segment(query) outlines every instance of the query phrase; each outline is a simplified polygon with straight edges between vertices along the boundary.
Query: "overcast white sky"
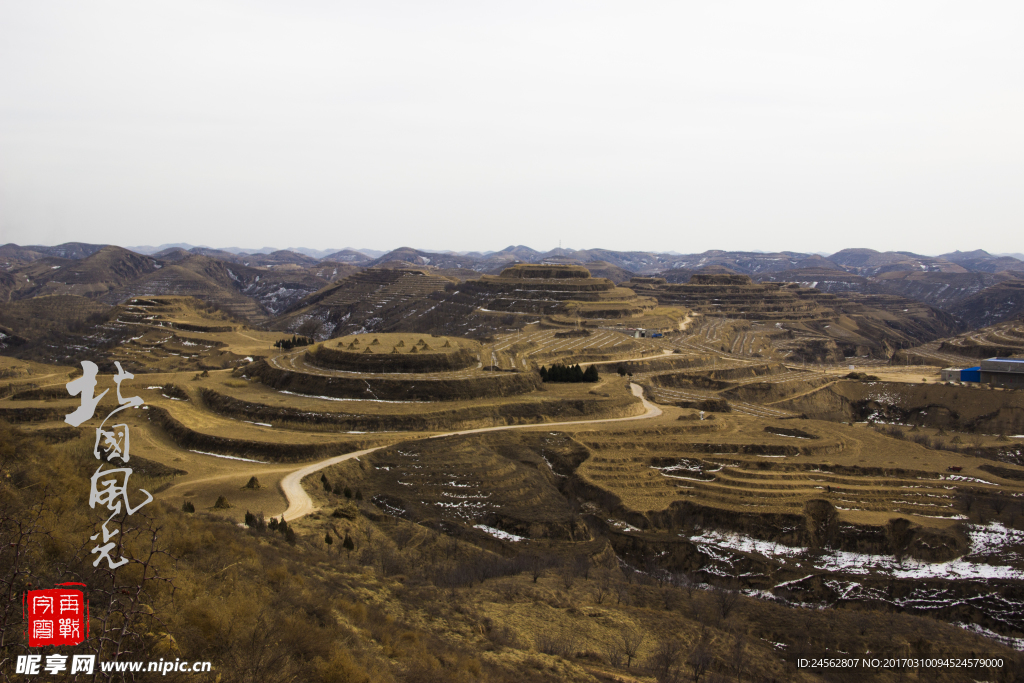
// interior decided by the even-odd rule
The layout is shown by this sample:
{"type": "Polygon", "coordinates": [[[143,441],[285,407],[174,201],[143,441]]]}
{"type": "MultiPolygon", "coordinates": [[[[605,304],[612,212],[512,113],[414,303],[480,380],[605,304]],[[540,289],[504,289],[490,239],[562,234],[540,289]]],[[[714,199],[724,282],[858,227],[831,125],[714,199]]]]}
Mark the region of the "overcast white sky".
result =
{"type": "Polygon", "coordinates": [[[544,250],[558,246],[693,252],[712,248],[829,251],[858,246],[936,254],[957,248],[1024,253],[1024,2],[558,2],[225,2],[65,2],[0,0],[0,242],[43,244],[78,241],[132,245],[186,242],[216,246],[291,246],[497,250],[514,243],[544,250]]]}

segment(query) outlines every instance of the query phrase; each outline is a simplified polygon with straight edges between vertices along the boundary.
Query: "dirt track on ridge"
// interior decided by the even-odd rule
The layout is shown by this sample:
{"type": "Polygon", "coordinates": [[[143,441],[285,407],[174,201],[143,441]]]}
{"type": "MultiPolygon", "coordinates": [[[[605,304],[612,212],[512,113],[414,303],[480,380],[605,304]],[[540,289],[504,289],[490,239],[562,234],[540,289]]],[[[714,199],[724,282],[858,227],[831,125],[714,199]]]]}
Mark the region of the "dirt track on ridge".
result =
{"type": "MultiPolygon", "coordinates": [[[[289,504],[282,517],[287,521],[292,521],[316,511],[312,500],[302,487],[302,479],[324,468],[354,458],[358,458],[389,446],[380,446],[332,457],[297,469],[283,478],[280,483],[281,490],[289,504]]],[[[645,409],[645,414],[620,418],[610,418],[576,421],[488,427],[445,433],[426,438],[443,438],[451,436],[516,429],[533,428],[548,428],[560,426],[615,422],[653,418],[662,415],[663,411],[644,397],[642,388],[631,382],[630,387],[634,396],[640,398],[645,409]]]]}

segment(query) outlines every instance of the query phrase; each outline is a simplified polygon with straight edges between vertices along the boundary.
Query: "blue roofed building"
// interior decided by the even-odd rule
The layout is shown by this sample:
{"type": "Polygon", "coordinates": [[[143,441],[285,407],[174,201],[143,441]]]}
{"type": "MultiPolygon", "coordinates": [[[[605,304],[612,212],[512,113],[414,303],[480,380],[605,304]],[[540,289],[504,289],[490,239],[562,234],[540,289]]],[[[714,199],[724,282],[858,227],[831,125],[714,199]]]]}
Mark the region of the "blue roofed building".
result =
{"type": "Polygon", "coordinates": [[[968,368],[946,368],[941,371],[941,379],[945,382],[958,382],[987,384],[992,386],[1008,388],[1024,388],[1024,359],[1002,358],[991,358],[981,362],[979,366],[968,368]]]}

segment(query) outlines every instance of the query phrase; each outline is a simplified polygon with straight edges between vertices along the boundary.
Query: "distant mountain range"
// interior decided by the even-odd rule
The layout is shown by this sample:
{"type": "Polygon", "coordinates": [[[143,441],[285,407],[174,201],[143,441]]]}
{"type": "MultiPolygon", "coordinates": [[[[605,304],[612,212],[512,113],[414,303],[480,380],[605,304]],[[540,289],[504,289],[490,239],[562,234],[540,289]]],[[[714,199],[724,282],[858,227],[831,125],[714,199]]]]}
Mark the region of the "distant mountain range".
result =
{"type": "Polygon", "coordinates": [[[6,244],[0,247],[0,351],[14,343],[23,348],[64,349],[47,357],[68,360],[78,348],[117,340],[67,334],[87,327],[88,320],[134,297],[172,295],[196,297],[242,321],[291,333],[329,335],[333,329],[382,329],[380,325],[420,325],[424,329],[470,334],[480,305],[460,283],[499,273],[515,263],[567,263],[584,265],[596,278],[605,278],[626,288],[666,287],[653,277],[672,283],[688,283],[694,275],[715,273],[748,276],[756,282],[797,283],[847,301],[835,310],[870,311],[872,340],[883,339],[886,325],[895,334],[921,341],[1024,317],[1024,259],[979,250],[928,256],[907,252],[881,252],[869,249],[847,249],[828,255],[795,252],[711,251],[696,254],[560,249],[541,252],[520,244],[485,253],[433,252],[404,247],[384,253],[361,250],[262,249],[255,251],[176,244],[130,250],[110,245],[69,243],[54,246],[6,244]]]}
{"type": "Polygon", "coordinates": [[[235,247],[212,248],[206,245],[193,245],[186,243],[175,243],[156,246],[135,246],[123,247],[129,250],[144,255],[154,255],[160,252],[176,249],[198,253],[192,250],[220,251],[242,256],[261,254],[269,254],[280,251],[289,251],[301,254],[319,260],[339,251],[353,251],[358,252],[368,257],[373,258],[383,255],[384,251],[369,249],[358,249],[346,248],[342,250],[334,249],[314,249],[302,247],[289,247],[283,250],[272,247],[264,247],[260,249],[246,249],[235,247]]]}
{"type": "Polygon", "coordinates": [[[557,249],[541,252],[520,244],[489,252],[436,252],[404,247],[386,252],[364,249],[316,250],[303,248],[244,250],[236,247],[214,248],[181,243],[137,247],[131,250],[109,245],[68,243],[54,246],[6,244],[0,247],[0,302],[55,295],[82,296],[112,304],[140,294],[187,293],[217,301],[224,308],[252,320],[276,316],[329,284],[366,268],[417,269],[451,279],[465,280],[498,273],[514,263],[568,263],[585,265],[595,275],[623,284],[635,276],[661,276],[671,283],[686,283],[694,273],[730,273],[748,275],[757,281],[793,282],[836,294],[895,295],[932,305],[973,326],[1024,316],[1024,301],[1018,283],[1024,280],[1024,258],[978,250],[927,256],[909,252],[851,248],[827,255],[810,253],[712,250],[697,254],[664,253],[597,249],[557,249]]]}
{"type": "MultiPolygon", "coordinates": [[[[263,248],[250,250],[234,247],[217,248],[179,243],[127,248],[132,253],[177,261],[191,253],[254,266],[294,264],[303,266],[326,261],[376,266],[388,263],[402,263],[444,269],[461,269],[486,272],[513,262],[562,262],[585,263],[601,261],[637,274],[650,274],[672,270],[693,271],[714,267],[748,275],[813,268],[841,271],[866,276],[878,276],[888,272],[901,271],[958,273],[973,272],[1024,272],[1024,254],[992,254],[984,250],[960,251],[934,256],[929,256],[903,251],[880,252],[872,249],[850,248],[828,255],[816,253],[712,250],[697,254],[670,252],[622,251],[600,249],[557,249],[541,252],[523,245],[511,245],[499,251],[477,252],[431,251],[403,247],[386,252],[348,247],[334,250],[297,247],[286,249],[263,248]]],[[[54,246],[6,244],[0,247],[0,259],[10,262],[29,262],[45,258],[84,259],[108,245],[80,243],[67,243],[54,246]]]]}

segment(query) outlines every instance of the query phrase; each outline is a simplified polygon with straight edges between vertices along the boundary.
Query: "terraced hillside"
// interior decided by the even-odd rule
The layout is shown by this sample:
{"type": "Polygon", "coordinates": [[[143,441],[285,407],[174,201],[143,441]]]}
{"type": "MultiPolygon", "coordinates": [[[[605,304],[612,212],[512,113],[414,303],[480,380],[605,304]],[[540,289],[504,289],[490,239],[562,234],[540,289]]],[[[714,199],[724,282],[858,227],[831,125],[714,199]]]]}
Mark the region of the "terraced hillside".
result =
{"type": "Polygon", "coordinates": [[[401,329],[403,321],[430,308],[429,296],[445,289],[453,281],[419,270],[370,268],[351,275],[328,286],[299,302],[273,322],[274,329],[296,331],[321,339],[367,331],[387,331],[401,329]]]}
{"type": "Polygon", "coordinates": [[[901,362],[922,363],[953,367],[972,367],[977,365],[980,360],[992,357],[1024,357],[1024,319],[1002,322],[953,337],[938,340],[901,352],[897,360],[901,362]]]}
{"type": "Polygon", "coordinates": [[[756,279],[766,282],[791,282],[860,301],[859,294],[885,294],[924,303],[951,314],[968,327],[974,328],[1017,317],[1024,313],[1024,297],[1020,277],[1024,264],[1015,259],[990,257],[986,259],[965,259],[962,264],[970,267],[970,271],[956,264],[947,265],[937,269],[922,267],[912,268],[909,261],[894,259],[892,265],[873,274],[875,268],[867,268],[863,274],[857,274],[862,270],[852,266],[847,270],[814,269],[773,272],[758,275],[756,279]]]}
{"type": "Polygon", "coordinates": [[[592,277],[586,267],[569,264],[552,264],[524,265],[520,264],[506,269],[499,275],[467,281],[460,288],[460,302],[472,305],[477,324],[521,326],[531,320],[553,325],[582,329],[619,328],[624,331],[635,328],[658,330],[676,330],[683,326],[687,313],[686,308],[658,306],[653,298],[638,296],[632,289],[617,286],[609,279],[592,277]]]}
{"type": "Polygon", "coordinates": [[[894,271],[871,279],[869,291],[892,294],[920,301],[955,314],[961,303],[989,288],[1014,278],[1011,273],[996,273],[978,272],[966,273],[894,271]]]}
{"type": "Polygon", "coordinates": [[[903,437],[936,447],[957,451],[964,450],[996,460],[1011,462],[1024,462],[1020,457],[1020,445],[1006,435],[1020,435],[1024,430],[1024,395],[1017,391],[992,390],[974,385],[948,385],[919,382],[863,381],[839,381],[772,403],[772,407],[790,410],[816,418],[840,421],[863,421],[899,426],[903,437]]]}
{"type": "Polygon", "coordinates": [[[891,516],[904,515],[930,526],[933,520],[955,520],[962,516],[956,505],[956,494],[939,472],[941,463],[962,461],[955,456],[940,457],[915,444],[898,444],[865,428],[839,428],[828,422],[801,421],[797,424],[750,416],[739,416],[723,419],[719,414],[715,420],[691,420],[665,430],[663,438],[646,436],[639,445],[631,432],[600,432],[577,437],[594,455],[579,470],[584,479],[615,494],[626,508],[657,518],[653,513],[689,503],[742,513],[802,515],[808,500],[829,500],[845,521],[870,524],[879,520],[875,513],[891,516]],[[916,461],[928,467],[917,472],[907,466],[916,461]]]}
{"type": "Polygon", "coordinates": [[[256,350],[263,353],[275,335],[250,329],[232,316],[192,297],[139,297],[114,308],[79,296],[35,298],[6,305],[8,320],[20,330],[35,330],[36,334],[11,345],[9,353],[20,358],[54,363],[75,364],[86,359],[111,368],[113,361],[120,361],[125,369],[132,372],[143,372],[195,369],[199,371],[235,367],[256,350]],[[228,351],[229,346],[241,353],[228,351]]]}
{"type": "Polygon", "coordinates": [[[155,271],[107,293],[100,299],[106,303],[117,304],[136,297],[175,296],[190,296],[217,306],[239,319],[254,323],[266,320],[267,314],[260,304],[240,291],[244,281],[254,281],[260,275],[259,271],[235,264],[229,264],[206,256],[194,255],[180,261],[166,265],[155,271]]]}
{"type": "MultiPolygon", "coordinates": [[[[465,538],[482,538],[473,528],[511,543],[607,542],[619,561],[648,573],[682,574],[696,581],[724,582],[753,594],[813,603],[878,605],[977,625],[1005,634],[1021,631],[1019,584],[1024,577],[1024,535],[1003,526],[1021,514],[1009,501],[1022,492],[1024,469],[1009,467],[997,476],[980,460],[956,453],[936,451],[859,426],[738,414],[700,415],[696,410],[671,408],[661,417],[635,424],[584,424],[545,431],[472,435],[443,440],[443,448],[429,442],[406,442],[324,470],[329,485],[356,488],[385,514],[431,526],[463,527],[465,538]],[[968,604],[956,597],[974,595],[968,604]]],[[[308,491],[325,507],[335,499],[311,479],[308,491]]]]}
{"type": "Polygon", "coordinates": [[[803,288],[811,288],[831,294],[843,294],[866,291],[869,285],[868,278],[843,270],[826,268],[804,268],[774,272],[754,276],[754,280],[758,282],[789,283],[796,284],[803,288]]]}
{"type": "MultiPolygon", "coordinates": [[[[393,363],[428,362],[437,354],[473,355],[472,367],[457,370],[401,367],[399,372],[374,373],[362,369],[342,370],[316,365],[319,356],[304,349],[282,353],[271,347],[275,334],[254,331],[185,297],[137,298],[118,308],[114,324],[135,333],[100,362],[102,373],[116,360],[139,378],[130,388],[146,400],[145,410],[135,411],[126,419],[132,432],[133,461],[154,461],[190,473],[185,484],[169,480],[175,495],[183,494],[208,509],[221,494],[238,499],[238,491],[254,473],[271,486],[287,469],[265,465],[321,458],[445,430],[628,416],[644,409],[630,391],[618,385],[556,385],[542,387],[536,372],[504,372],[481,368],[479,343],[420,335],[387,335],[347,339],[350,345],[381,348],[381,338],[400,352],[379,355],[393,363]],[[263,354],[272,356],[264,363],[257,359],[263,354]]],[[[17,361],[3,372],[12,382],[0,406],[0,417],[56,439],[67,430],[62,417],[76,405],[64,386],[75,369],[66,366],[41,374],[40,366],[17,361]]],[[[244,499],[273,508],[276,493],[262,489],[244,499]]],[[[110,394],[99,409],[112,409],[110,394]]]]}
{"type": "Polygon", "coordinates": [[[962,273],[967,272],[966,268],[944,257],[931,257],[907,252],[895,251],[880,252],[872,249],[855,248],[844,249],[830,256],[829,260],[855,273],[867,276],[874,276],[893,271],[916,271],[962,273]]]}
{"type": "MultiPolygon", "coordinates": [[[[258,330],[218,307],[187,298],[135,296],[115,307],[102,323],[68,339],[100,364],[104,390],[115,359],[136,376],[129,389],[146,399],[146,407],[129,413],[133,458],[143,486],[176,508],[189,501],[200,513],[241,521],[247,510],[282,515],[295,473],[330,461],[303,481],[312,505],[288,523],[311,538],[365,519],[442,532],[491,553],[585,553],[617,571],[682,585],[714,585],[783,604],[880,607],[934,616],[1012,638],[1022,638],[1024,456],[1017,438],[1024,411],[1016,393],[938,385],[935,368],[887,363],[889,353],[940,328],[944,319],[899,298],[874,293],[859,301],[729,276],[680,285],[674,302],[658,296],[674,286],[655,278],[636,278],[627,289],[575,267],[541,265],[456,282],[421,270],[370,269],[323,287],[286,315],[288,335],[304,326],[332,339],[285,351],[273,347],[285,333],[258,330]],[[595,384],[542,384],[535,368],[554,363],[596,363],[601,376],[595,384]],[[628,382],[642,385],[656,412],[635,399],[628,382]],[[665,329],[662,337],[635,337],[637,327],[665,329]],[[853,377],[848,365],[883,379],[853,377]]],[[[56,367],[5,359],[0,366],[0,417],[54,442],[74,438],[62,418],[78,404],[64,388],[76,365],[56,367]]],[[[177,263],[185,271],[245,298],[256,277],[272,292],[266,269],[218,266],[194,255],[177,263]]],[[[1011,324],[937,344],[935,351],[963,357],[1024,336],[1011,324]]],[[[61,318],[84,320],[73,304],[93,300],[69,299],[61,318]]],[[[280,278],[305,277],[298,264],[282,264],[280,278]]],[[[151,282],[167,265],[138,280],[151,282]]],[[[114,407],[108,394],[99,413],[114,407]]]]}
{"type": "MultiPolygon", "coordinates": [[[[1019,632],[1021,561],[1013,530],[1021,515],[1015,494],[1024,493],[1024,466],[997,454],[1015,444],[989,438],[978,457],[945,442],[920,444],[860,425],[801,418],[811,400],[872,409],[888,388],[842,378],[848,368],[800,367],[771,358],[774,323],[709,315],[685,319],[686,326],[654,339],[629,336],[624,327],[557,324],[557,314],[495,338],[433,337],[429,333],[365,332],[282,352],[272,346],[283,334],[253,330],[225,313],[185,298],[137,297],[119,307],[108,324],[132,335],[109,351],[101,367],[106,383],[114,358],[139,375],[129,389],[146,399],[146,408],[129,412],[133,461],[150,473],[144,485],[177,508],[187,500],[200,512],[241,521],[247,509],[280,516],[288,504],[279,487],[300,468],[331,462],[304,480],[312,514],[289,519],[298,532],[325,535],[323,524],[346,524],[355,518],[405,519],[502,553],[521,542],[536,552],[584,547],[611,566],[724,586],[793,603],[882,604],[972,623],[1008,636],[1019,632]],[[540,383],[537,365],[577,361],[598,363],[601,378],[594,384],[540,383]],[[923,604],[913,577],[927,577],[933,595],[970,597],[958,612],[923,604]],[[641,384],[659,407],[649,411],[632,393],[627,381],[641,384]],[[445,368],[433,363],[433,354],[473,355],[445,368]],[[1001,528],[1008,539],[996,554],[983,541],[1001,528]],[[351,365],[363,356],[395,367],[351,365]],[[430,367],[407,366],[412,356],[430,367]],[[214,507],[221,496],[233,507],[214,507]]],[[[0,416],[54,441],[69,438],[63,416],[77,405],[64,388],[75,367],[50,367],[7,360],[3,369],[12,388],[0,397],[0,416]]],[[[381,305],[395,284],[430,284],[405,270],[361,281],[381,305]]],[[[407,306],[456,296],[464,284],[449,283],[430,294],[403,298],[407,306]]],[[[345,307],[345,286],[321,294],[338,297],[324,311],[345,307]]],[[[914,391],[940,391],[918,380],[931,370],[915,369],[914,391]]],[[[474,321],[510,314],[537,319],[541,314],[478,312],[474,321]]],[[[561,278],[517,278],[530,287],[538,280],[591,280],[581,275],[561,278]]],[[[949,398],[952,406],[971,400],[969,395],[949,398]]],[[[107,394],[99,413],[115,405],[107,394]]],[[[596,300],[602,306],[630,299],[596,300]]]]}
{"type": "Polygon", "coordinates": [[[153,258],[139,255],[118,247],[106,246],[81,259],[48,257],[33,261],[10,271],[17,286],[10,295],[10,299],[25,299],[40,296],[68,295],[98,298],[160,269],[161,264],[153,258]]]}
{"type": "Polygon", "coordinates": [[[1000,322],[1018,319],[1024,316],[1024,279],[1014,279],[1000,282],[958,302],[949,310],[963,321],[970,328],[975,328],[1000,322]]]}
{"type": "Polygon", "coordinates": [[[477,294],[482,298],[484,308],[491,311],[525,313],[537,315],[573,317],[604,320],[639,316],[656,306],[654,300],[639,297],[630,289],[618,287],[610,280],[592,277],[590,271],[582,266],[564,265],[517,265],[506,269],[498,276],[483,275],[480,279],[463,284],[464,291],[477,294]]]}
{"type": "Polygon", "coordinates": [[[364,331],[387,332],[414,331],[441,335],[486,338],[505,333],[518,333],[526,326],[541,322],[564,327],[641,327],[659,329],[679,329],[687,312],[679,307],[659,307],[654,300],[638,297],[631,289],[618,287],[610,280],[592,277],[586,267],[570,265],[517,265],[504,270],[500,275],[466,279],[444,278],[423,270],[371,268],[326,288],[274,323],[274,328],[314,335],[319,339],[364,331]]]}
{"type": "Polygon", "coordinates": [[[0,303],[0,325],[10,330],[17,330],[17,334],[24,339],[38,341],[49,335],[58,336],[67,332],[71,329],[82,331],[88,321],[92,320],[93,324],[102,320],[111,308],[90,298],[72,295],[53,295],[55,296],[29,298],[7,303],[0,303]]]}
{"type": "Polygon", "coordinates": [[[655,297],[662,303],[691,307],[707,319],[716,318],[718,322],[704,322],[704,341],[692,340],[708,348],[707,339],[713,335],[715,350],[727,352],[756,348],[763,357],[813,362],[842,362],[844,358],[868,356],[878,358],[890,358],[894,351],[947,335],[960,328],[952,317],[920,303],[884,295],[860,295],[853,300],[795,284],[754,283],[746,275],[696,274],[688,284],[670,284],[637,277],[631,284],[638,292],[655,297]]]}

